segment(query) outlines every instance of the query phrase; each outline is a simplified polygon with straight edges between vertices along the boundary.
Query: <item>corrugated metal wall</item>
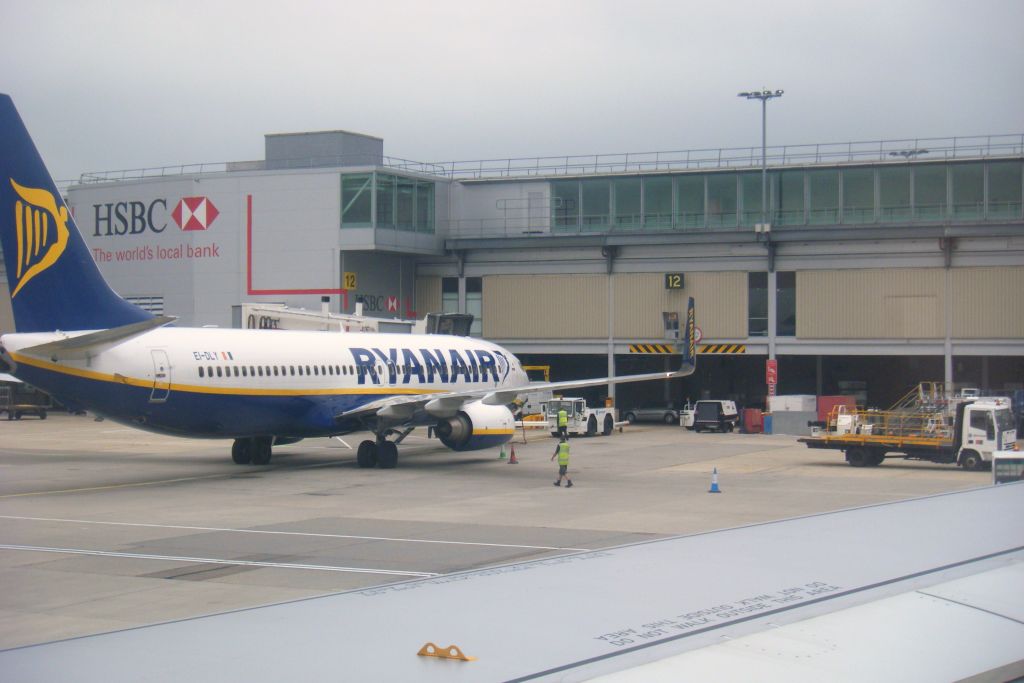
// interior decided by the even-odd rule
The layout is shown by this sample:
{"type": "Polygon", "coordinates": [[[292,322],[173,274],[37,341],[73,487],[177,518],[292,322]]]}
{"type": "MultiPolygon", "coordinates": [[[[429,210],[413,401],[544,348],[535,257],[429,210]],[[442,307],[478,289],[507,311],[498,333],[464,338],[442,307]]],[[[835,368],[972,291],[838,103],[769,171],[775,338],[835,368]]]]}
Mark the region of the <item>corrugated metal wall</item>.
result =
{"type": "Polygon", "coordinates": [[[483,337],[497,339],[518,339],[541,338],[551,339],[594,338],[608,338],[607,310],[607,284],[605,275],[575,274],[571,275],[498,275],[485,277],[483,283],[483,337]]]}
{"type": "Polygon", "coordinates": [[[831,339],[900,338],[931,339],[944,337],[944,269],[863,269],[859,270],[797,271],[797,337],[808,339],[831,339]]]}
{"type": "Polygon", "coordinates": [[[436,276],[417,276],[415,284],[415,308],[417,317],[421,319],[428,313],[441,311],[441,278],[436,276]]]}
{"type": "MultiPolygon", "coordinates": [[[[578,275],[500,275],[484,277],[484,336],[490,338],[607,339],[607,276],[594,274],[578,275]]],[[[615,338],[622,340],[662,339],[664,335],[663,312],[674,311],[683,314],[688,296],[695,297],[697,321],[707,339],[745,338],[747,334],[747,274],[740,272],[686,273],[684,290],[666,290],[662,273],[618,273],[613,276],[615,309],[615,338]]]]}
{"type": "Polygon", "coordinates": [[[952,271],[953,331],[954,338],[991,338],[1024,339],[1024,267],[994,267],[990,268],[957,268],[952,271]]]}

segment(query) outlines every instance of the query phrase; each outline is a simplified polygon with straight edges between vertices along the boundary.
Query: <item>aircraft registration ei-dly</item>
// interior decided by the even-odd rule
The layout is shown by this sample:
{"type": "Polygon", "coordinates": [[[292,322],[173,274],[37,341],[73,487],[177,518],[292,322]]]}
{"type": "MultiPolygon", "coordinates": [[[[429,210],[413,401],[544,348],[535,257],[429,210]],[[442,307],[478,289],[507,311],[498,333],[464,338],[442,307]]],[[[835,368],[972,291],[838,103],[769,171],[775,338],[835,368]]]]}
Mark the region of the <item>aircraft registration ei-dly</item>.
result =
{"type": "Polygon", "coordinates": [[[155,316],[117,296],[105,282],[9,96],[0,94],[0,243],[3,248],[16,332],[0,336],[0,355],[16,377],[51,394],[61,402],[137,428],[178,436],[234,439],[232,458],[237,464],[268,464],[273,445],[368,430],[376,437],[359,444],[356,461],[360,467],[395,468],[398,443],[417,426],[430,426],[445,446],[459,452],[494,447],[512,439],[515,419],[508,406],[519,394],[538,389],[564,390],[618,383],[670,379],[690,375],[695,369],[693,298],[689,299],[684,335],[680,345],[681,365],[676,371],[532,384],[515,355],[498,345],[478,339],[439,335],[348,333],[175,327],[173,317],[155,316]]]}

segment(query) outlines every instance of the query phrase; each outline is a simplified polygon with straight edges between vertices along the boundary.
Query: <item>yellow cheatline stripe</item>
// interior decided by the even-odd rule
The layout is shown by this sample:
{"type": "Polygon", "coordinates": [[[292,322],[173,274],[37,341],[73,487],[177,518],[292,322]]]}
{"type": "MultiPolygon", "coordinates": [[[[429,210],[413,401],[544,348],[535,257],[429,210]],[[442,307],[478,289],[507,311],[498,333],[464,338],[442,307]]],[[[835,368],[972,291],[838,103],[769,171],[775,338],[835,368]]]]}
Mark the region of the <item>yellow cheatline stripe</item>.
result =
{"type": "Polygon", "coordinates": [[[482,435],[513,435],[515,430],[509,429],[478,429],[474,428],[473,432],[473,436],[482,435]]]}
{"type": "MultiPolygon", "coordinates": [[[[221,395],[260,396],[357,395],[416,395],[442,392],[436,389],[387,387],[365,387],[285,389],[239,387],[219,387],[162,382],[156,384],[155,388],[159,390],[221,395]]],[[[11,353],[12,358],[17,362],[57,373],[99,381],[122,384],[147,389],[154,389],[153,381],[114,374],[112,375],[78,368],[68,367],[16,353],[11,353]]]]}

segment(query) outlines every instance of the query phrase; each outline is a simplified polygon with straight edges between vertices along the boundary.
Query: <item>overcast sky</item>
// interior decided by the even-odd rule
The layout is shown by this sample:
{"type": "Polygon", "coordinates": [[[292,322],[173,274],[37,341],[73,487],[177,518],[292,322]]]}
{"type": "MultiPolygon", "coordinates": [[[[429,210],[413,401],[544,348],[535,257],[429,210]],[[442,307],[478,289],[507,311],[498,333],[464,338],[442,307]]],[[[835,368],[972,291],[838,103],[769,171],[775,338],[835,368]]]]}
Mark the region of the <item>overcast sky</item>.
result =
{"type": "Polygon", "coordinates": [[[595,0],[442,1],[178,0],[39,0],[24,2],[0,1],[0,92],[10,93],[55,178],[62,181],[90,171],[262,158],[264,133],[344,129],[383,137],[387,155],[423,161],[439,161],[760,145],[760,104],[735,97],[740,90],[785,89],[785,96],[769,103],[769,145],[1024,132],[1024,0],[705,1],[595,0]]]}

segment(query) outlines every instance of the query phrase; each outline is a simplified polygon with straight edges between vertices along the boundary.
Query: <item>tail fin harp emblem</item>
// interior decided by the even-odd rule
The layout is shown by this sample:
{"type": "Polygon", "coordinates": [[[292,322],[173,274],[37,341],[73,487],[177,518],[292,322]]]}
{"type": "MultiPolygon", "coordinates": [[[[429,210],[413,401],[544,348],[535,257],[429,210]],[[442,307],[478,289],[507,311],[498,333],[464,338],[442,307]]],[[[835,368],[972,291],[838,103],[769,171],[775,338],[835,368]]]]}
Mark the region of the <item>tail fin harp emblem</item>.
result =
{"type": "Polygon", "coordinates": [[[55,197],[47,190],[23,187],[11,178],[10,183],[20,198],[15,205],[15,222],[17,241],[17,261],[14,275],[17,283],[11,294],[12,300],[27,282],[54,264],[63,253],[69,240],[68,213],[65,206],[58,207],[55,197]]]}

